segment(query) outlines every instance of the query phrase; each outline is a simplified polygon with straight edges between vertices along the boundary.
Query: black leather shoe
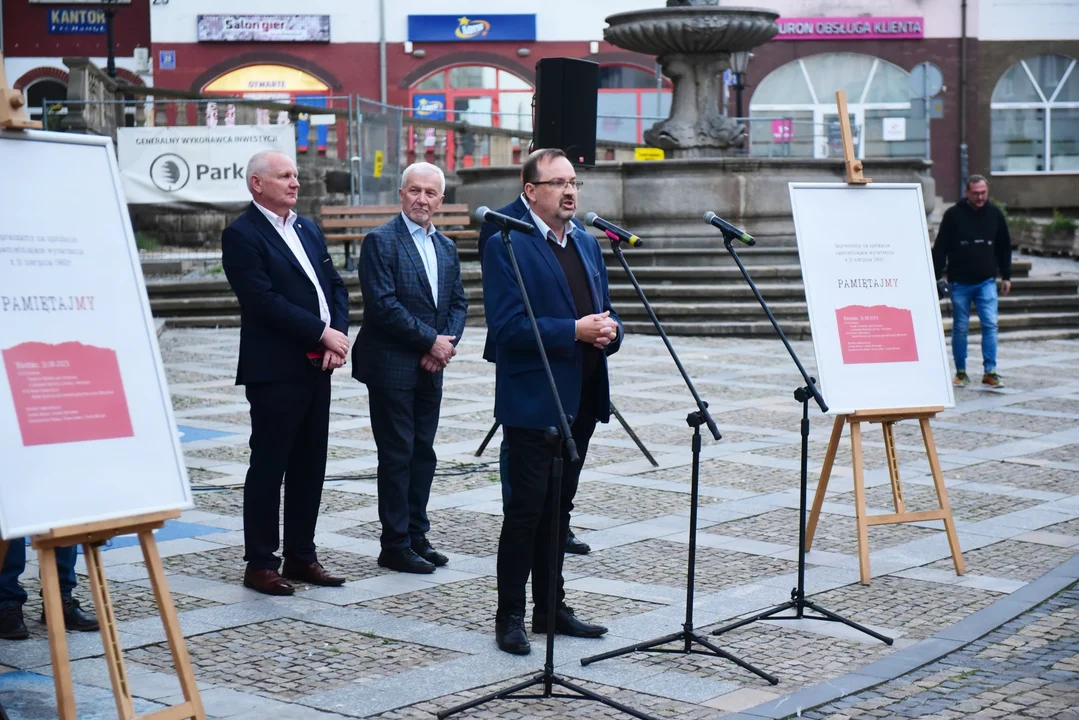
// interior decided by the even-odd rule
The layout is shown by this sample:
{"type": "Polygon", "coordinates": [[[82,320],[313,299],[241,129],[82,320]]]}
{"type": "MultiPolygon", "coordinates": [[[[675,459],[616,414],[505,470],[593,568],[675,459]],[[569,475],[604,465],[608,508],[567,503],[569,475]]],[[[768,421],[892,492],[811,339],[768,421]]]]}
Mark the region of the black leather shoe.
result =
{"type": "Polygon", "coordinates": [[[449,560],[445,555],[433,549],[427,538],[419,540],[413,540],[411,546],[413,552],[425,560],[437,567],[445,566],[449,560]]]}
{"type": "Polygon", "coordinates": [[[29,632],[25,622],[21,606],[7,607],[0,608],[0,639],[14,640],[29,639],[29,632]]]}
{"type": "MultiPolygon", "coordinates": [[[[555,630],[556,634],[585,638],[598,638],[607,633],[608,629],[601,625],[584,622],[576,617],[572,608],[563,605],[556,613],[555,622],[555,630]]],[[[538,612],[534,612],[532,618],[532,628],[534,633],[547,633],[547,616],[538,612]]]]}
{"type": "Polygon", "coordinates": [[[583,555],[590,553],[591,547],[582,541],[575,537],[575,536],[571,529],[567,534],[565,548],[565,552],[567,553],[583,555]]]}
{"type": "Polygon", "coordinates": [[[383,548],[378,558],[378,565],[395,571],[420,574],[428,574],[434,572],[435,565],[421,557],[410,548],[399,549],[383,548]]]}
{"type": "MultiPolygon", "coordinates": [[[[94,615],[89,614],[82,610],[79,601],[73,597],[66,597],[62,598],[63,614],[66,630],[84,631],[96,631],[99,627],[98,621],[94,615]]],[[[43,610],[39,621],[44,625],[46,623],[46,618],[43,610]]]]}
{"type": "Polygon", "coordinates": [[[511,654],[526,655],[530,653],[531,649],[524,625],[524,616],[520,614],[510,614],[501,619],[496,619],[496,638],[499,649],[511,654]]]}

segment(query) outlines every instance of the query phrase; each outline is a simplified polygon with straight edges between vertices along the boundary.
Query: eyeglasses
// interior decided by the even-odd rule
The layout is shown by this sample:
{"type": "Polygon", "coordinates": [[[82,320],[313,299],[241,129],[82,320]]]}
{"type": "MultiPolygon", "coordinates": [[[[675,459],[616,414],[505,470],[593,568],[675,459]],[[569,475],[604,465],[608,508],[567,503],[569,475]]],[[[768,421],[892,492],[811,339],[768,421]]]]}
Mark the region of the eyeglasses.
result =
{"type": "Polygon", "coordinates": [[[577,191],[580,191],[584,183],[583,181],[569,181],[561,178],[549,180],[533,182],[529,184],[538,185],[548,185],[557,190],[562,190],[568,185],[572,184],[577,191]]]}

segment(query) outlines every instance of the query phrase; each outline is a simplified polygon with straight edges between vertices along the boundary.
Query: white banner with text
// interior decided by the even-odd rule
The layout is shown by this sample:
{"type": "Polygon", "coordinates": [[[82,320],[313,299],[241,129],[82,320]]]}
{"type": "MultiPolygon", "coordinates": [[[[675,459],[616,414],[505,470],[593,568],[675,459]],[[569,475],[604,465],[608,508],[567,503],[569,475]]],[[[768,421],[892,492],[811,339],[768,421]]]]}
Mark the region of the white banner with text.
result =
{"type": "Polygon", "coordinates": [[[255,153],[265,150],[278,150],[296,160],[295,126],[289,125],[268,125],[197,127],[121,128],[118,133],[118,154],[124,189],[129,203],[136,204],[180,203],[185,202],[218,203],[244,202],[251,198],[246,185],[246,165],[255,153]]]}

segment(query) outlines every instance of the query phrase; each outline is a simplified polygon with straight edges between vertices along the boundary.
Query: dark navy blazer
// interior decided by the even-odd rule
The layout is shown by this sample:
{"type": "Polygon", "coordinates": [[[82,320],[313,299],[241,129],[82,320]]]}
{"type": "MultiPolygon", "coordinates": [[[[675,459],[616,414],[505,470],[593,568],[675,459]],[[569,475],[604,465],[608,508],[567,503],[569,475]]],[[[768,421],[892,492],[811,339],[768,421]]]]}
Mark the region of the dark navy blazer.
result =
{"type": "MultiPolygon", "coordinates": [[[[530,212],[519,194],[513,202],[495,211],[500,214],[523,220],[532,224],[533,222],[530,212]]],[[[482,224],[479,236],[479,254],[482,268],[486,243],[493,237],[496,241],[501,242],[500,227],[486,222],[482,224]]],[[[483,358],[489,362],[495,362],[493,335],[489,332],[486,338],[483,354],[483,358]]],[[[576,217],[571,220],[582,232],[586,232],[583,225],[576,217]]]]}
{"type": "MultiPolygon", "coordinates": [[[[424,371],[420,366],[421,357],[430,350],[438,335],[456,335],[455,346],[464,330],[468,304],[463,288],[456,244],[437,231],[432,238],[437,257],[439,299],[435,299],[419,252],[403,218],[399,213],[396,218],[368,233],[363,239],[358,272],[364,303],[364,318],[352,352],[353,377],[362,382],[395,389],[413,389],[424,371]]],[[[438,372],[435,381],[441,387],[443,372],[438,372]]]]}
{"type": "MultiPolygon", "coordinates": [[[[237,384],[269,382],[296,382],[310,378],[314,369],[306,356],[307,351],[318,351],[325,326],[320,317],[317,292],[295,255],[263,213],[253,204],[222,233],[222,263],[224,271],[241,307],[241,332],[237,384]]],[[[348,334],[348,293],[328,254],[325,239],[313,220],[301,216],[296,219],[295,230],[312,265],[330,310],[332,328],[348,334]]]]}
{"type": "MultiPolygon", "coordinates": [[[[505,242],[486,243],[483,265],[483,294],[489,338],[493,338],[497,358],[495,418],[505,426],[538,429],[557,426],[557,412],[505,242]]],[[[555,255],[538,230],[532,234],[511,232],[511,242],[538,325],[565,413],[575,416],[578,410],[581,388],[581,344],[575,340],[575,325],[578,315],[565,275],[555,255]]],[[[621,322],[611,307],[606,268],[598,241],[588,233],[574,227],[572,243],[579,253],[588,277],[594,313],[609,311],[619,326],[618,338],[606,347],[597,392],[598,421],[609,421],[610,395],[606,356],[617,351],[624,335],[621,322]]]]}

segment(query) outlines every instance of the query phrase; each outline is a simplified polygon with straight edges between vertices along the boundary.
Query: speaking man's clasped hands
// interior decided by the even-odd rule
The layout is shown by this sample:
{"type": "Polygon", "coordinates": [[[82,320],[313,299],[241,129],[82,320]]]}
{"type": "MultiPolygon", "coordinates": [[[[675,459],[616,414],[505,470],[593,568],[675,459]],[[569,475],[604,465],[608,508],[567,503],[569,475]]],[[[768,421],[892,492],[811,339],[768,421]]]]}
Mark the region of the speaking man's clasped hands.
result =
{"type": "Polygon", "coordinates": [[[586,315],[576,321],[575,340],[593,345],[598,349],[603,349],[618,337],[618,323],[609,318],[610,312],[606,311],[601,313],[586,315]]]}

